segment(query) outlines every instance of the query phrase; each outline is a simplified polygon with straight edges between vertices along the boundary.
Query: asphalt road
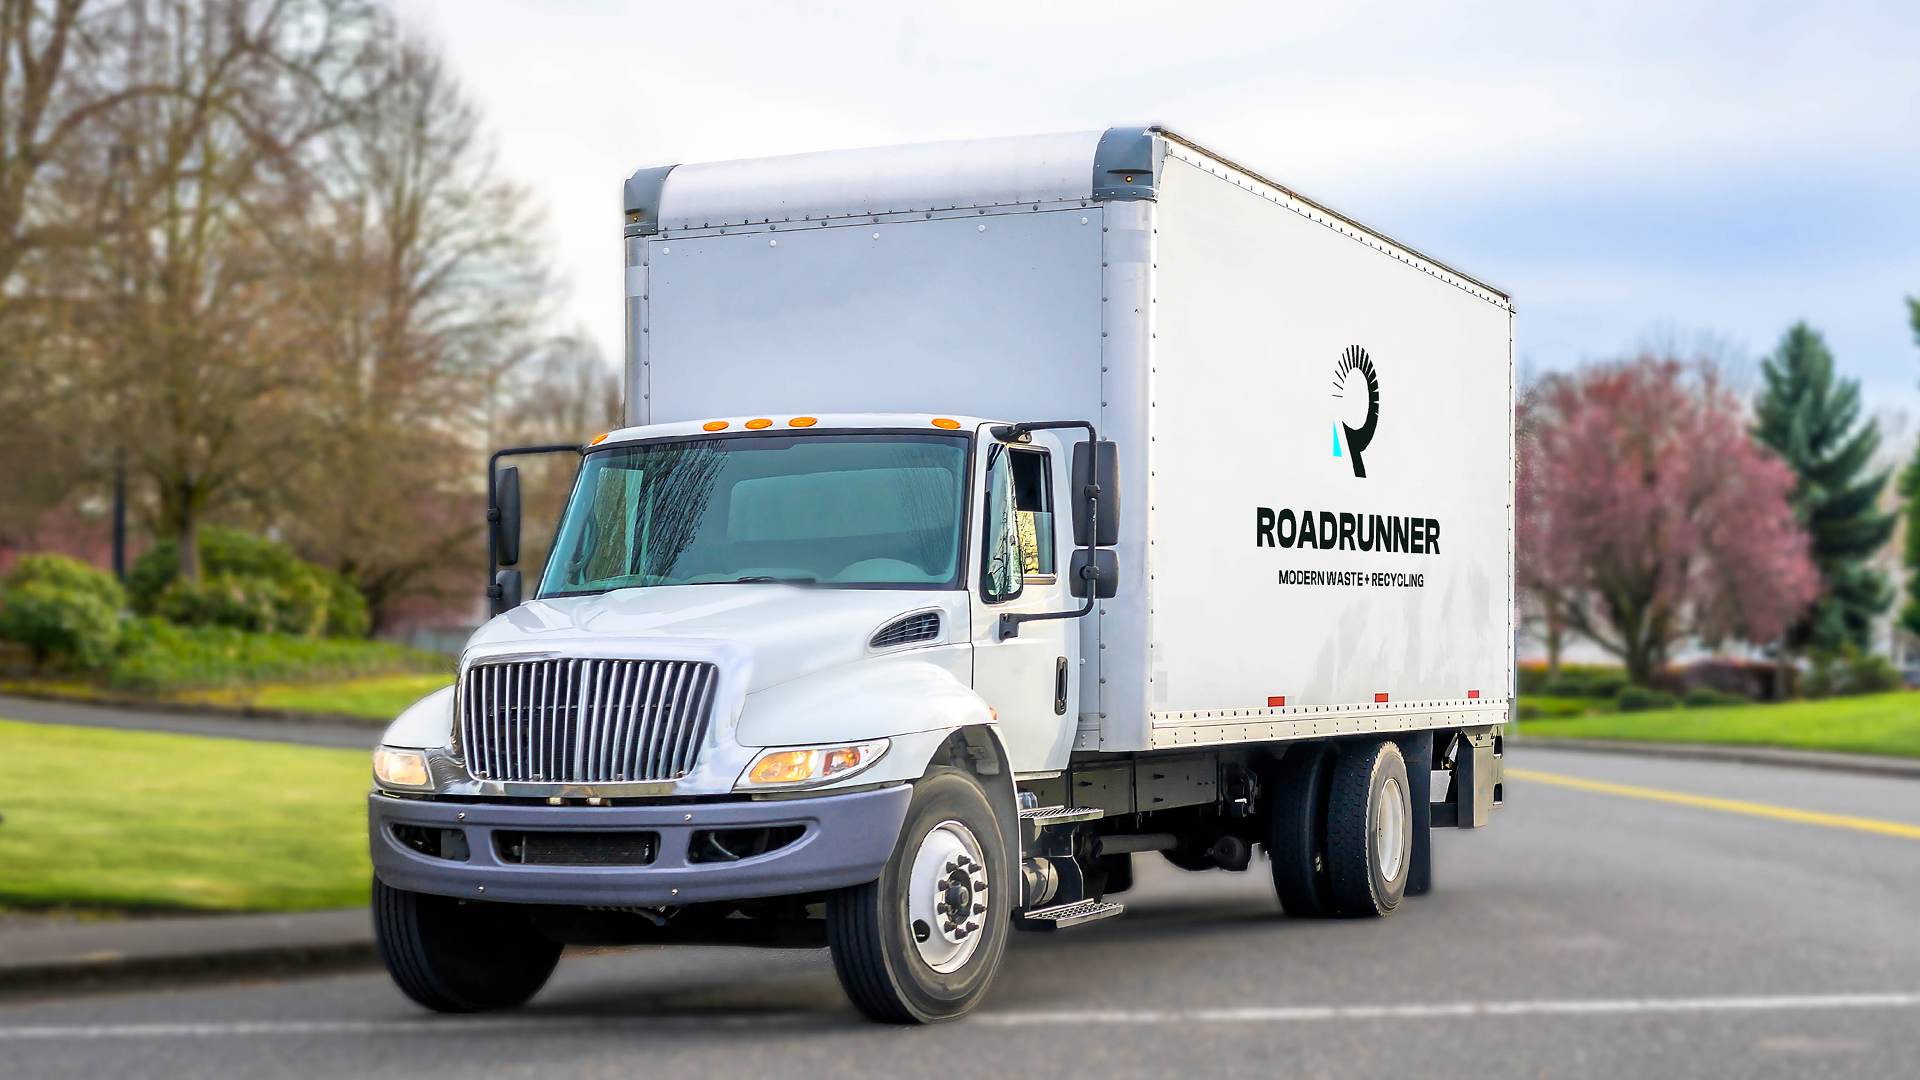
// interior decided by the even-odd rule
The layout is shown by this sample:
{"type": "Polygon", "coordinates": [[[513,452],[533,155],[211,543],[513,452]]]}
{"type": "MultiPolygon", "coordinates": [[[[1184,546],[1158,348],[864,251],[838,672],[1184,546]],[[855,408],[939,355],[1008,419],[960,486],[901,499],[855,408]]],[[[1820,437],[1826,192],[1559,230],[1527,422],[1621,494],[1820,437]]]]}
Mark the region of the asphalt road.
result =
{"type": "Polygon", "coordinates": [[[9,1077],[437,1077],[894,1076],[1311,1077],[1892,1077],[1920,1071],[1920,782],[1773,768],[1516,748],[1509,767],[1654,791],[1597,790],[1514,776],[1492,828],[1437,836],[1437,890],[1383,921],[1298,921],[1280,917],[1263,872],[1184,874],[1147,855],[1124,917],[1055,936],[1017,935],[991,999],[975,1017],[942,1028],[896,1029],[865,1024],[845,1004],[824,953],[699,949],[623,951],[571,958],[529,1008],[485,1018],[436,1018],[408,1004],[381,976],[354,976],[0,1007],[0,1074],[9,1077]],[[1663,801],[1659,792],[1772,805],[1792,812],[1663,801]]]}

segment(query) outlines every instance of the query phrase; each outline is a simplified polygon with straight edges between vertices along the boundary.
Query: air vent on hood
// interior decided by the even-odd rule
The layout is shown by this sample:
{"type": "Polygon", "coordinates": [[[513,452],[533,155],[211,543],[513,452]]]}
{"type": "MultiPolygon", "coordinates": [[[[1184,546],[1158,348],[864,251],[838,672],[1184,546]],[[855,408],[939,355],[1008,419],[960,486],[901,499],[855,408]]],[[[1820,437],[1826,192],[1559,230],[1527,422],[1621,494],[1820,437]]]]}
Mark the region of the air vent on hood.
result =
{"type": "Polygon", "coordinates": [[[940,615],[936,610],[906,616],[891,623],[877,631],[870,640],[870,648],[881,649],[934,639],[940,636],[940,615]]]}

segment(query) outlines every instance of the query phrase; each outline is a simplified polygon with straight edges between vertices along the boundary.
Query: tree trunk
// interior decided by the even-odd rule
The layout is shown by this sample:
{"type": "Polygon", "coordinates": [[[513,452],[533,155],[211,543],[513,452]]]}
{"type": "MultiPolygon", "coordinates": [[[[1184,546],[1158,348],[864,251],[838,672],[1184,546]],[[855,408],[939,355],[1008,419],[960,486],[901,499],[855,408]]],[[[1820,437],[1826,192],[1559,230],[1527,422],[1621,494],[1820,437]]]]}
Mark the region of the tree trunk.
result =
{"type": "Polygon", "coordinates": [[[1561,657],[1566,629],[1558,602],[1553,600],[1548,600],[1545,605],[1546,632],[1543,639],[1547,650],[1547,677],[1549,682],[1557,680],[1560,675],[1561,657]]]}
{"type": "Polygon", "coordinates": [[[198,549],[197,518],[191,482],[182,482],[175,536],[178,555],[178,574],[180,578],[197,583],[201,580],[200,554],[198,549]]]}

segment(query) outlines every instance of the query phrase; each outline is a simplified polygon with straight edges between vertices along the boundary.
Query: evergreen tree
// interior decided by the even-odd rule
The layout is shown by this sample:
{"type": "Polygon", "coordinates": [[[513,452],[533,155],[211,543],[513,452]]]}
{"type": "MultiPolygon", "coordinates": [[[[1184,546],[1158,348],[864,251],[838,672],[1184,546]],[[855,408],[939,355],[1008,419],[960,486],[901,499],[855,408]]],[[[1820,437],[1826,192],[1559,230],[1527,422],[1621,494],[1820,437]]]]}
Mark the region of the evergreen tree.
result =
{"type": "Polygon", "coordinates": [[[1788,648],[1836,652],[1849,647],[1863,651],[1871,645],[1871,620],[1890,606],[1894,593],[1884,574],[1866,564],[1892,535],[1899,515],[1881,512],[1877,504],[1891,472],[1863,475],[1881,444],[1876,422],[1862,422],[1858,383],[1835,378],[1833,357],[1820,334],[1801,321],[1789,329],[1762,367],[1765,385],[1755,405],[1755,437],[1781,457],[1797,475],[1793,506],[1811,541],[1811,555],[1822,576],[1823,595],[1787,633],[1788,648]]]}
{"type": "MultiPolygon", "coordinates": [[[[1901,625],[1911,633],[1920,635],[1920,444],[1917,444],[1911,458],[1900,479],[1899,493],[1907,500],[1904,512],[1906,519],[1905,541],[1903,562],[1908,572],[1906,587],[1908,598],[1900,617],[1901,625]]],[[[1920,298],[1908,298],[1909,314],[1916,344],[1920,346],[1920,298]]]]}

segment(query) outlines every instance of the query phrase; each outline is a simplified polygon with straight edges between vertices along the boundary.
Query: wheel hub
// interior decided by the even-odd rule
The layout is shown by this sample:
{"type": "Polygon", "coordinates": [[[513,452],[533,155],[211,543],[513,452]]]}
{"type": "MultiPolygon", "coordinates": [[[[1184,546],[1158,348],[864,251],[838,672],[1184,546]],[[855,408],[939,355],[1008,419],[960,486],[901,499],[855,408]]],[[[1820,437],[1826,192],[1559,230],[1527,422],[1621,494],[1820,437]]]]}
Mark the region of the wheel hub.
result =
{"type": "Polygon", "coordinates": [[[912,864],[907,896],[912,935],[917,952],[934,970],[946,973],[963,966],[975,950],[982,935],[988,904],[989,885],[980,844],[965,824],[947,820],[926,834],[912,864]]]}
{"type": "Polygon", "coordinates": [[[1375,834],[1377,862],[1382,876],[1388,883],[1397,880],[1402,869],[1403,851],[1407,828],[1406,813],[1403,806],[1401,789],[1398,779],[1389,777],[1380,792],[1375,834]]]}

